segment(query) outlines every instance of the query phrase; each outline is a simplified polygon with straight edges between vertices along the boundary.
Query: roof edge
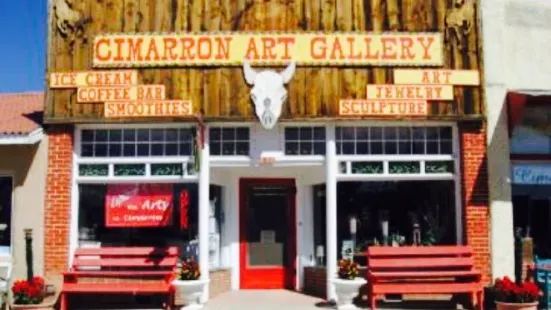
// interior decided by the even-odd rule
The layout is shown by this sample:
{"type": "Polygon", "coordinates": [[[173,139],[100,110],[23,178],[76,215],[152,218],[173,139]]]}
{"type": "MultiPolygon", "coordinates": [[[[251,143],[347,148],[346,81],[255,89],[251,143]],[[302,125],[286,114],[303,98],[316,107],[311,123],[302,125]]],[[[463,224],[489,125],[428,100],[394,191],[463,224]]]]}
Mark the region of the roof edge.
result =
{"type": "Polygon", "coordinates": [[[40,141],[41,141],[44,135],[43,128],[39,127],[33,131],[28,134],[15,135],[9,134],[0,134],[0,145],[30,145],[35,144],[40,141]]]}

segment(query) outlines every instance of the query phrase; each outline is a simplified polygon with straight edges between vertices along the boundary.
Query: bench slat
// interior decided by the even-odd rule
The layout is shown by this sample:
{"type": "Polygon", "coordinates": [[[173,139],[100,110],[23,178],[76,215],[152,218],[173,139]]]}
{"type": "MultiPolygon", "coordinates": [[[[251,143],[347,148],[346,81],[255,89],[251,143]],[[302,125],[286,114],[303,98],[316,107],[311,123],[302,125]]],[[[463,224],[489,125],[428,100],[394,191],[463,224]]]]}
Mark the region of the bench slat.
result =
{"type": "Polygon", "coordinates": [[[431,283],[415,283],[411,282],[409,283],[387,283],[377,284],[372,286],[372,293],[377,294],[399,293],[404,294],[430,294],[461,293],[465,293],[482,290],[482,286],[479,282],[467,283],[441,283],[437,282],[431,283]]]}
{"type": "Polygon", "coordinates": [[[80,248],[75,250],[75,256],[122,256],[126,257],[133,256],[155,256],[159,255],[168,256],[176,256],[180,253],[177,247],[160,248],[150,247],[102,247],[100,248],[80,248]]]}
{"type": "Polygon", "coordinates": [[[113,258],[81,258],[79,257],[74,260],[73,264],[74,268],[85,267],[137,267],[141,268],[156,267],[174,267],[177,263],[178,257],[171,257],[163,258],[159,260],[155,260],[150,258],[139,257],[113,258]]]}
{"type": "Polygon", "coordinates": [[[379,246],[370,246],[367,250],[367,256],[372,257],[383,256],[387,257],[394,256],[402,257],[407,256],[428,256],[432,257],[439,256],[472,256],[473,251],[471,246],[418,246],[391,247],[379,246]]]}
{"type": "Polygon", "coordinates": [[[394,269],[398,270],[411,269],[430,269],[445,268],[449,269],[460,268],[469,268],[473,266],[473,262],[472,258],[458,257],[454,258],[442,257],[436,257],[434,258],[388,258],[390,259],[382,258],[377,259],[369,258],[368,261],[368,268],[373,269],[394,269]]]}
{"type": "Polygon", "coordinates": [[[379,279],[384,279],[407,278],[432,278],[455,277],[477,277],[481,276],[481,272],[474,270],[470,270],[468,271],[437,271],[405,272],[369,272],[368,274],[372,277],[379,279]]]}
{"type": "Polygon", "coordinates": [[[170,284],[158,283],[64,283],[62,289],[63,293],[168,293],[170,289],[170,284]]]}
{"type": "Polygon", "coordinates": [[[96,277],[110,277],[127,276],[131,277],[154,276],[163,277],[172,274],[172,271],[137,271],[139,270],[133,271],[129,271],[123,270],[119,271],[115,271],[89,270],[83,271],[77,270],[79,271],[74,271],[64,272],[63,274],[67,276],[71,276],[96,277]]]}

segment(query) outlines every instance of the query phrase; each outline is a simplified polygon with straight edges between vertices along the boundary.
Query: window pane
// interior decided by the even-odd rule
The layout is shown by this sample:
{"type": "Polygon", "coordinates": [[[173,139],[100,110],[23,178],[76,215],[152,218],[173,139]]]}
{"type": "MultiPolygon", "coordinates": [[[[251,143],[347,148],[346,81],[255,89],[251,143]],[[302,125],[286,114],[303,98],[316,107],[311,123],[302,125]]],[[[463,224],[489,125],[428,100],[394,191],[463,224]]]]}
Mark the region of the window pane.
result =
{"type": "Polygon", "coordinates": [[[222,139],[225,141],[232,141],[236,139],[235,132],[235,128],[223,128],[222,131],[222,139]]]}
{"type": "Polygon", "coordinates": [[[378,155],[383,154],[383,143],[381,142],[370,142],[370,153],[373,155],[378,155]]]}
{"type": "Polygon", "coordinates": [[[93,142],[94,140],[94,130],[82,130],[81,136],[82,142],[93,142]]]}
{"type": "Polygon", "coordinates": [[[176,129],[166,129],[165,135],[166,133],[165,141],[170,142],[174,142],[178,141],[178,130],[176,129]]]}
{"type": "Polygon", "coordinates": [[[154,156],[161,156],[163,155],[163,151],[164,145],[160,143],[153,143],[151,146],[151,155],[154,156]]]}
{"type": "Polygon", "coordinates": [[[107,155],[107,144],[101,143],[99,143],[95,145],[95,157],[106,157],[107,155]]]}
{"type": "Polygon", "coordinates": [[[136,141],[136,130],[132,129],[124,129],[123,134],[123,140],[125,141],[132,142],[136,141]]]}
{"type": "Polygon", "coordinates": [[[299,146],[300,148],[300,154],[303,155],[308,155],[312,154],[313,150],[312,147],[312,143],[306,142],[301,142],[299,146]]]}
{"type": "Polygon", "coordinates": [[[440,130],[440,139],[452,139],[452,131],[451,127],[441,127],[440,130]]]}
{"type": "Polygon", "coordinates": [[[380,127],[371,127],[370,130],[370,139],[373,140],[382,140],[383,138],[382,132],[383,132],[382,128],[380,127]]]}
{"type": "Polygon", "coordinates": [[[439,152],[438,145],[439,147],[438,142],[434,141],[427,141],[426,148],[427,146],[427,151],[426,149],[427,154],[438,154],[439,152]]]}
{"type": "MultiPolygon", "coordinates": [[[[179,148],[179,155],[188,156],[192,155],[192,148],[193,144],[191,142],[189,143],[180,143],[179,148]]],[[[212,146],[216,145],[220,146],[216,143],[212,144],[211,145],[211,153],[212,151],[212,146]]],[[[219,147],[218,146],[218,151],[219,149],[219,147]]]]}
{"type": "Polygon", "coordinates": [[[314,140],[321,140],[325,141],[325,127],[315,127],[314,130],[314,140]]]}
{"type": "Polygon", "coordinates": [[[122,151],[121,144],[110,144],[109,147],[109,156],[115,157],[119,157],[122,156],[122,151]]]}
{"type": "Polygon", "coordinates": [[[427,127],[426,130],[426,139],[430,140],[434,140],[438,139],[438,127],[427,127]]]}
{"type": "Polygon", "coordinates": [[[385,148],[385,154],[397,154],[397,142],[395,141],[386,141],[384,142],[385,148]]]}
{"type": "Polygon", "coordinates": [[[214,141],[218,141],[221,140],[221,129],[219,128],[211,128],[209,132],[209,136],[210,140],[214,141]]]}
{"type": "Polygon", "coordinates": [[[81,152],[81,156],[85,157],[89,157],[93,156],[93,152],[94,148],[92,144],[83,144],[82,147],[81,152]]]}
{"type": "Polygon", "coordinates": [[[107,131],[105,130],[97,130],[96,133],[95,137],[95,141],[106,142],[107,140],[107,131]]]}
{"type": "Polygon", "coordinates": [[[289,128],[285,128],[285,139],[286,141],[293,140],[298,140],[298,128],[294,127],[287,127],[289,128]]]}
{"type": "Polygon", "coordinates": [[[136,155],[136,145],[134,144],[124,144],[123,152],[123,156],[127,157],[131,157],[136,155]]]}
{"type": "Polygon", "coordinates": [[[425,138],[425,128],[413,127],[412,130],[412,135],[414,140],[424,140],[425,138]]]}
{"type": "Polygon", "coordinates": [[[180,138],[179,136],[179,141],[184,142],[190,142],[194,139],[195,131],[194,129],[181,129],[179,130],[180,138]]]}
{"type": "Polygon", "coordinates": [[[384,139],[387,140],[396,140],[397,136],[396,132],[397,128],[393,127],[387,127],[385,128],[384,129],[384,139]]]}
{"type": "Polygon", "coordinates": [[[401,142],[401,140],[398,144],[398,154],[403,154],[403,155],[407,154],[411,154],[411,142],[401,142]]]}
{"type": "Polygon", "coordinates": [[[294,142],[286,142],[285,145],[285,154],[288,155],[297,155],[299,154],[298,143],[294,142]]]}
{"type": "Polygon", "coordinates": [[[138,156],[149,156],[149,144],[138,144],[138,156]]]}
{"type": "Polygon", "coordinates": [[[367,142],[357,142],[356,145],[356,154],[361,155],[365,155],[369,154],[369,143],[367,142]]]}
{"type": "Polygon", "coordinates": [[[336,140],[341,140],[342,138],[342,128],[340,127],[336,127],[335,130],[335,134],[336,140]]]}
{"type": "MultiPolygon", "coordinates": [[[[211,143],[210,146],[210,153],[213,155],[221,155],[221,144],[219,143],[211,143]]],[[[182,154],[182,149],[180,151],[181,156],[182,154]]],[[[182,145],[180,146],[182,147],[182,145]]]]}
{"type": "Polygon", "coordinates": [[[249,155],[249,142],[238,142],[236,143],[237,151],[237,155],[245,156],[249,155]]]}
{"type": "Polygon", "coordinates": [[[421,142],[415,141],[413,143],[413,154],[425,154],[425,142],[421,142]]]}
{"type": "Polygon", "coordinates": [[[336,153],[338,154],[342,154],[342,143],[340,142],[336,142],[336,153]]]}
{"type": "Polygon", "coordinates": [[[237,139],[238,140],[249,141],[249,128],[237,128],[237,133],[236,131],[237,139]]]}
{"type": "Polygon", "coordinates": [[[326,146],[325,142],[315,142],[314,145],[314,154],[317,155],[325,155],[326,153],[326,146]]]}
{"type": "Polygon", "coordinates": [[[355,154],[355,143],[351,142],[346,142],[342,144],[343,150],[343,154],[350,155],[351,155],[355,154]]]}
{"type": "Polygon", "coordinates": [[[342,130],[342,139],[345,140],[354,140],[355,138],[355,128],[353,127],[343,127],[342,130]]]}
{"type": "Polygon", "coordinates": [[[398,138],[401,140],[411,140],[411,128],[407,127],[399,127],[398,130],[398,138]]]}
{"type": "Polygon", "coordinates": [[[170,143],[165,145],[165,155],[169,156],[173,156],[178,155],[178,144],[172,143],[170,143]]]}
{"type": "Polygon", "coordinates": [[[122,130],[109,130],[109,141],[112,142],[119,142],[119,144],[122,140],[122,130]]]}
{"type": "Polygon", "coordinates": [[[151,141],[156,142],[163,142],[164,140],[164,129],[152,129],[151,132],[151,141]]]}
{"type": "Polygon", "coordinates": [[[368,140],[369,138],[369,127],[357,127],[356,130],[356,136],[358,140],[368,140]]]}
{"type": "Polygon", "coordinates": [[[311,140],[313,136],[312,129],[311,127],[301,127],[299,130],[299,136],[300,140],[311,140]]]}
{"type": "Polygon", "coordinates": [[[148,142],[149,140],[149,129],[138,129],[138,141],[143,142],[148,142]]]}
{"type": "Polygon", "coordinates": [[[224,142],[222,145],[222,155],[234,155],[235,153],[235,142],[224,142]]]}
{"type": "Polygon", "coordinates": [[[452,142],[450,141],[440,141],[440,154],[451,154],[453,153],[452,148],[452,142]]]}

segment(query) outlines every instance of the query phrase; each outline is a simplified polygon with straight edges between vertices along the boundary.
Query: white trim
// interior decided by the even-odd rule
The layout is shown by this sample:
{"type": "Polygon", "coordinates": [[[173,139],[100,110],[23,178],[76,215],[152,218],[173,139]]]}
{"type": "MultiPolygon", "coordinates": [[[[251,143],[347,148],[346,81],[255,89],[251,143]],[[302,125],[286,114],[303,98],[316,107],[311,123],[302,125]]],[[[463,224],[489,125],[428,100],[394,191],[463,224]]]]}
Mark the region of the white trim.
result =
{"type": "Polygon", "coordinates": [[[79,245],[78,243],[79,209],[79,200],[80,196],[78,182],[79,172],[78,161],[79,155],[81,152],[81,131],[74,129],[74,145],[72,157],[72,169],[71,192],[70,221],[69,239],[68,266],[72,266],[74,254],[79,245]]]}
{"type": "Polygon", "coordinates": [[[353,162],[362,161],[447,161],[456,160],[457,156],[453,155],[337,155],[337,159],[339,162],[348,161],[355,161],[353,162]]]}
{"type": "Polygon", "coordinates": [[[453,174],[449,173],[434,173],[429,174],[352,174],[354,175],[337,174],[337,182],[356,181],[418,181],[441,180],[454,180],[455,178],[453,174]]]}
{"type": "Polygon", "coordinates": [[[81,184],[103,184],[107,183],[111,184],[128,183],[198,183],[198,176],[137,176],[111,177],[101,177],[87,176],[85,177],[79,177],[76,179],[76,183],[81,184]]]}
{"type": "Polygon", "coordinates": [[[0,145],[30,145],[35,144],[40,141],[41,141],[44,135],[42,127],[36,129],[30,133],[26,135],[0,135],[0,145]]]}
{"type": "Polygon", "coordinates": [[[462,178],[461,161],[461,151],[460,138],[459,130],[457,126],[453,126],[452,131],[452,151],[457,160],[454,160],[454,167],[455,177],[454,181],[455,189],[454,187],[455,197],[455,216],[456,234],[456,238],[457,244],[463,244],[464,240],[463,231],[464,233],[464,219],[465,215],[463,211],[463,203],[462,186],[461,182],[462,178]]]}
{"type": "Polygon", "coordinates": [[[153,129],[174,128],[189,128],[196,127],[196,123],[146,123],[116,124],[113,123],[109,124],[78,124],[75,126],[75,130],[92,129],[92,130],[113,129],[149,129],[149,128],[153,129]]]}
{"type": "Polygon", "coordinates": [[[192,162],[192,156],[159,156],[151,157],[147,156],[139,157],[78,157],[77,155],[76,162],[80,164],[146,164],[171,163],[192,162]]]}

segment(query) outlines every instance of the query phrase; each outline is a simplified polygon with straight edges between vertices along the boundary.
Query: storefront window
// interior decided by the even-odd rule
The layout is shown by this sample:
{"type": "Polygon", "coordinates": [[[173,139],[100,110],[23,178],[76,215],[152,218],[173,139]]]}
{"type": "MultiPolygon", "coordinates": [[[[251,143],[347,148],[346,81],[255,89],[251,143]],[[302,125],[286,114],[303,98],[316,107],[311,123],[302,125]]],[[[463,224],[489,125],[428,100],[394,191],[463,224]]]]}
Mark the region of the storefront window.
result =
{"type": "Polygon", "coordinates": [[[11,243],[11,235],[12,203],[13,185],[13,181],[11,177],[0,176],[0,181],[0,254],[9,254],[11,243]]]}
{"type": "Polygon", "coordinates": [[[210,149],[211,155],[234,156],[248,156],[250,151],[250,129],[247,127],[212,127],[209,129],[210,149]]]}
{"type": "MultiPolygon", "coordinates": [[[[198,185],[191,183],[170,184],[162,183],[133,183],[129,184],[79,184],[79,220],[78,227],[80,247],[137,246],[178,246],[183,257],[191,257],[197,259],[198,251],[198,185]],[[164,211],[158,211],[165,206],[164,211]]],[[[220,233],[222,229],[223,218],[222,211],[222,188],[213,185],[210,189],[212,207],[209,214],[209,222],[211,265],[217,267],[220,263],[220,233]]]]}
{"type": "Polygon", "coordinates": [[[514,129],[512,135],[510,148],[512,154],[551,154],[551,131],[548,124],[551,122],[551,108],[546,105],[528,105],[524,108],[522,120],[514,129]]]}
{"type": "MultiPolygon", "coordinates": [[[[337,221],[339,258],[343,257],[343,250],[353,240],[355,245],[355,252],[365,251],[369,245],[378,245],[397,246],[417,244],[432,245],[441,245],[456,244],[455,197],[454,180],[440,181],[354,182],[339,182],[337,186],[337,221]],[[352,217],[355,223],[356,231],[355,240],[351,232],[351,221],[352,217]]],[[[325,219],[326,205],[324,189],[324,185],[314,186],[314,230],[315,252],[325,248],[326,223],[325,219]]]]}
{"type": "Polygon", "coordinates": [[[285,155],[299,155],[303,156],[312,155],[325,155],[326,151],[326,130],[324,126],[308,127],[287,126],[284,131],[285,147],[285,155]]]}

